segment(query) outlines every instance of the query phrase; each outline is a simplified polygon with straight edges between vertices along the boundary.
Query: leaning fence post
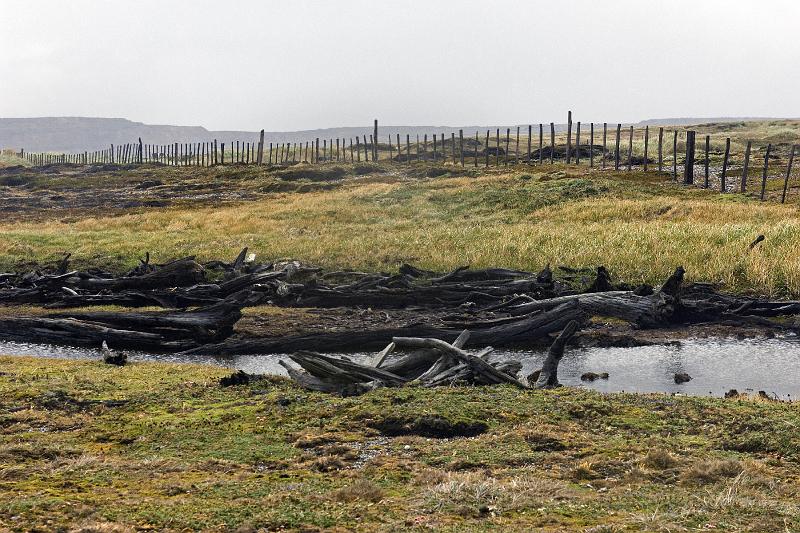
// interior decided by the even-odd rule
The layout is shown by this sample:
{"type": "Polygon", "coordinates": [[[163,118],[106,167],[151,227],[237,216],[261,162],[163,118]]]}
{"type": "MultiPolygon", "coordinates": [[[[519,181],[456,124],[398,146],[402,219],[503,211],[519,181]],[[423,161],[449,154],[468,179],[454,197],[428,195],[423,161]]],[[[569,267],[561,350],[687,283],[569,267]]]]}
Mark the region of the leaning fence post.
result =
{"type": "Polygon", "coordinates": [[[724,156],[723,163],[722,171],[720,179],[720,192],[726,192],[726,175],[730,150],[730,138],[727,138],[724,156]]]}
{"type": "Polygon", "coordinates": [[[746,186],[749,163],[751,148],[752,141],[748,141],[746,145],[744,160],[743,170],[742,175],[740,186],[740,192],[746,192],[746,186]]]}
{"type": "Polygon", "coordinates": [[[685,152],[686,150],[684,173],[684,184],[694,184],[694,171],[695,149],[695,131],[686,131],[686,145],[685,152]]]}
{"type": "Polygon", "coordinates": [[[793,161],[795,150],[795,145],[791,145],[789,159],[787,169],[786,171],[784,184],[781,201],[782,204],[785,203],[786,196],[787,194],[788,184],[792,168],[793,161]]]}
{"type": "Polygon", "coordinates": [[[767,147],[765,155],[763,171],[762,178],[762,182],[760,198],[763,201],[765,197],[765,193],[768,171],[768,166],[769,158],[771,150],[771,142],[767,147]]]}

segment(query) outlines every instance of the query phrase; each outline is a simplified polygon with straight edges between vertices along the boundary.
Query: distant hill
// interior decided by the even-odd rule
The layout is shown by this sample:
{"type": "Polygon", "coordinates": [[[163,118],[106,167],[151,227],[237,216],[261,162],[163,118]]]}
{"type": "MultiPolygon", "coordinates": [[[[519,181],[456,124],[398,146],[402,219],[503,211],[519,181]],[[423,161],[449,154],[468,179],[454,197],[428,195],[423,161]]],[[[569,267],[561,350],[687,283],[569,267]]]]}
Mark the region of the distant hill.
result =
{"type": "MultiPolygon", "coordinates": [[[[221,142],[240,141],[257,141],[259,132],[237,131],[211,131],[199,126],[150,125],[119,118],[59,117],[42,117],[38,118],[0,118],[0,148],[24,149],[33,152],[76,152],[100,150],[109,146],[135,142],[140,138],[146,143],[155,144],[206,142],[216,139],[221,142]]],[[[372,134],[371,124],[363,127],[344,127],[286,132],[265,132],[265,142],[299,142],[312,141],[317,138],[324,139],[348,138],[372,134]]],[[[444,134],[448,136],[462,128],[467,136],[473,136],[475,131],[480,131],[483,136],[488,128],[493,132],[499,127],[503,131],[508,127],[515,131],[517,125],[497,126],[381,126],[380,133],[381,139],[385,142],[387,134],[400,134],[403,142],[405,136],[444,134]]],[[[727,117],[723,118],[684,118],[652,119],[640,122],[635,125],[683,125],[716,122],[725,122],[757,120],[769,120],[764,118],[727,117]]],[[[557,124],[557,130],[562,131],[566,128],[565,124],[557,124]]],[[[522,125],[522,131],[527,131],[527,125],[522,125]]]]}

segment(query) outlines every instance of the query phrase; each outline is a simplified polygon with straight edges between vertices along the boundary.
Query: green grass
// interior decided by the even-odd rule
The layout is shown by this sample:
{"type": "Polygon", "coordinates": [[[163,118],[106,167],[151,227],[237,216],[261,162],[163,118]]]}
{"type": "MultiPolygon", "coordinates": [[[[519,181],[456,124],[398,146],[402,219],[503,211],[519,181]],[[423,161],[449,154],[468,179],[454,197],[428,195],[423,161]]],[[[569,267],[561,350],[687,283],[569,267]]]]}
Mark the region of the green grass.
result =
{"type": "Polygon", "coordinates": [[[125,527],[163,531],[339,528],[343,530],[542,530],[596,531],[705,529],[763,531],[794,530],[800,527],[798,498],[800,448],[795,435],[800,416],[793,405],[766,402],[619,394],[604,395],[572,388],[540,393],[503,387],[379,390],[357,398],[340,398],[305,392],[278,378],[222,389],[215,383],[225,370],[191,365],[136,364],[117,369],[100,363],[0,357],[0,526],[13,531],[60,530],[84,526],[86,531],[117,531],[125,527]],[[411,418],[432,414],[448,420],[485,423],[489,429],[476,437],[441,440],[416,436],[384,437],[371,427],[388,417],[411,418]],[[125,405],[112,407],[90,402],[98,400],[126,400],[125,405]]]}

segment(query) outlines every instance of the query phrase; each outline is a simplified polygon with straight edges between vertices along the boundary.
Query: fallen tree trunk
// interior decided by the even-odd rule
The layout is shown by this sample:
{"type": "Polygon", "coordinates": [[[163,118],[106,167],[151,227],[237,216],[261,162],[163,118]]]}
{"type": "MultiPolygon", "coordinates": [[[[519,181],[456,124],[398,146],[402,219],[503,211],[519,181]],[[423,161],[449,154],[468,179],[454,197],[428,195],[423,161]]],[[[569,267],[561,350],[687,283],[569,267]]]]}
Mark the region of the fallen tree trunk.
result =
{"type": "Polygon", "coordinates": [[[108,312],[68,313],[53,314],[42,317],[9,317],[0,319],[0,338],[22,342],[41,342],[70,345],[89,346],[99,346],[104,339],[113,348],[128,348],[164,351],[181,351],[209,342],[223,339],[232,333],[234,323],[241,318],[241,309],[247,300],[248,293],[241,293],[211,306],[189,311],[122,313],[108,312]]]}
{"type": "MultiPolygon", "coordinates": [[[[288,336],[280,338],[231,339],[222,343],[206,345],[189,351],[190,354],[227,355],[250,354],[289,353],[304,350],[323,352],[357,350],[377,350],[384,346],[387,338],[400,337],[431,337],[448,340],[457,338],[462,329],[448,329],[421,325],[419,326],[358,331],[324,332],[305,335],[288,336]]],[[[471,334],[466,346],[510,346],[531,344],[547,339],[548,334],[561,330],[568,323],[573,320],[584,321],[585,315],[576,302],[568,302],[548,311],[526,317],[514,322],[486,327],[467,328],[471,334]]]]}

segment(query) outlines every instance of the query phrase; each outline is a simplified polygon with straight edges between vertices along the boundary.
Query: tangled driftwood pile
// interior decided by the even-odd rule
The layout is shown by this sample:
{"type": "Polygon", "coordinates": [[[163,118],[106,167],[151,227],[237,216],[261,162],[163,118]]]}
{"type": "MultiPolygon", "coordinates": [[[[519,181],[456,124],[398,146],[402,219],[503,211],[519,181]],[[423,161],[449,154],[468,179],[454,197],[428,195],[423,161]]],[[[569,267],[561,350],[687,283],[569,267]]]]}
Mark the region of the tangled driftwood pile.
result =
{"type": "MultiPolygon", "coordinates": [[[[136,268],[120,276],[94,269],[84,271],[70,270],[69,254],[50,269],[0,274],[0,304],[39,304],[54,310],[49,314],[32,316],[6,315],[0,318],[0,339],[98,346],[105,339],[112,348],[128,348],[216,355],[380,350],[391,338],[439,339],[452,345],[465,328],[470,334],[457,349],[545,344],[573,320],[582,326],[591,316],[616,317],[643,329],[702,323],[765,327],[776,330],[797,329],[796,323],[772,317],[800,314],[800,302],[767,300],[721,293],[709,284],[684,285],[680,266],[659,288],[614,282],[605,267],[593,270],[558,267],[558,277],[548,266],[538,273],[499,268],[474,270],[463,266],[443,275],[402,264],[397,273],[329,272],[294,261],[256,262],[246,248],[231,262],[213,261],[201,264],[191,257],[156,265],[147,254],[136,268]],[[298,334],[258,338],[233,332],[243,307],[264,304],[287,307],[399,309],[418,312],[419,320],[392,323],[375,329],[310,329],[298,334]],[[70,309],[98,305],[114,305],[132,308],[155,305],[164,311],[82,312],[70,309]]],[[[399,374],[405,379],[414,374],[399,374]]]]}
{"type": "Polygon", "coordinates": [[[470,353],[462,348],[470,337],[469,330],[464,330],[452,344],[435,338],[397,337],[368,364],[356,363],[348,358],[327,356],[319,353],[301,351],[288,356],[304,370],[298,370],[285,362],[279,362],[300,386],[312,390],[349,395],[362,393],[378,387],[393,386],[415,383],[425,387],[446,386],[458,384],[484,385],[509,384],[522,388],[552,388],[558,386],[557,370],[567,342],[577,331],[579,324],[573,319],[564,329],[551,346],[541,370],[525,378],[517,377],[522,365],[517,361],[491,363],[485,358],[494,350],[489,346],[476,353],[470,353]],[[388,359],[394,351],[404,349],[410,351],[392,359],[388,359]]]}

